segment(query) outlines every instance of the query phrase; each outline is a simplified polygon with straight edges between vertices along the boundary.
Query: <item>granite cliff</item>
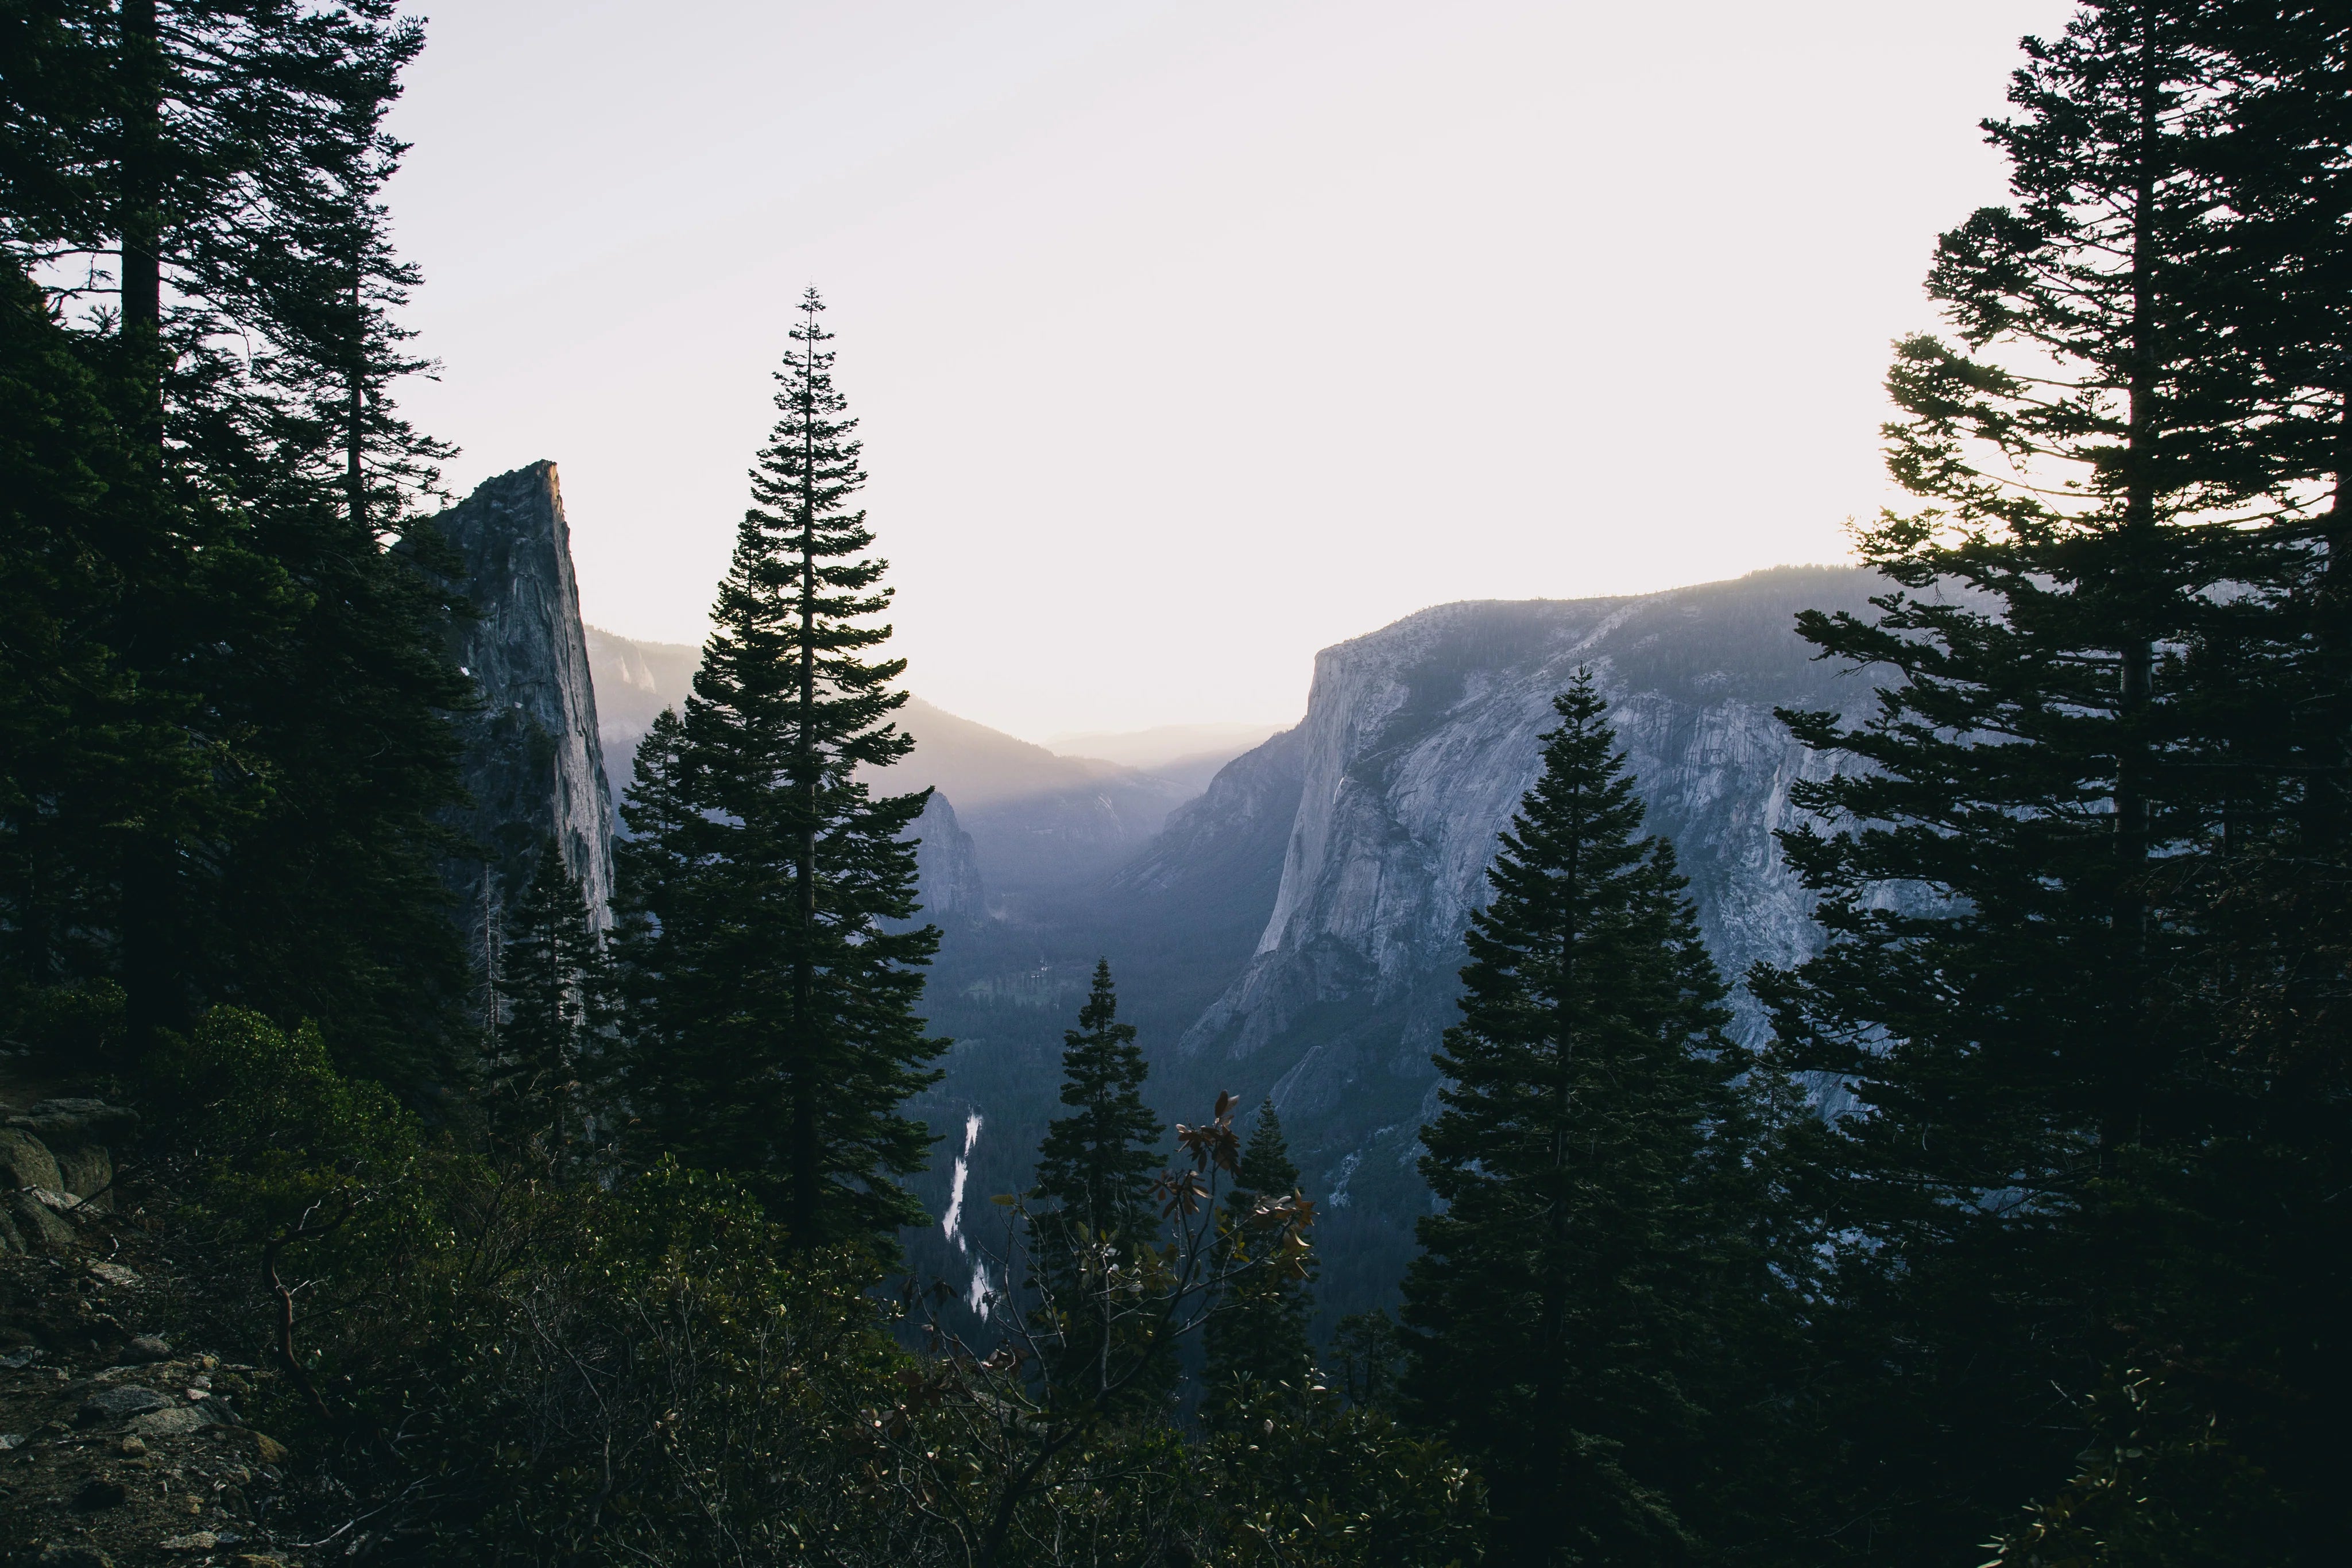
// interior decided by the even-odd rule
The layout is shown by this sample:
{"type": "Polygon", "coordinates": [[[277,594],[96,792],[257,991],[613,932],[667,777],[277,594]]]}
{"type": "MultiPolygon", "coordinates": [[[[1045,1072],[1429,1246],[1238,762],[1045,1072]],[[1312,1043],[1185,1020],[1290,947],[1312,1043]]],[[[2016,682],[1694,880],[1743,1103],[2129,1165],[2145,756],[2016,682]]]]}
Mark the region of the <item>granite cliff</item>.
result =
{"type": "Polygon", "coordinates": [[[524,885],[541,842],[551,832],[601,923],[607,919],[613,883],[614,811],[598,727],[596,701],[556,467],[542,462],[491,478],[432,522],[463,561],[462,591],[474,614],[460,623],[452,656],[476,682],[483,706],[460,720],[468,802],[452,819],[478,853],[452,866],[447,873],[462,897],[469,936],[478,952],[485,918],[524,885]]]}

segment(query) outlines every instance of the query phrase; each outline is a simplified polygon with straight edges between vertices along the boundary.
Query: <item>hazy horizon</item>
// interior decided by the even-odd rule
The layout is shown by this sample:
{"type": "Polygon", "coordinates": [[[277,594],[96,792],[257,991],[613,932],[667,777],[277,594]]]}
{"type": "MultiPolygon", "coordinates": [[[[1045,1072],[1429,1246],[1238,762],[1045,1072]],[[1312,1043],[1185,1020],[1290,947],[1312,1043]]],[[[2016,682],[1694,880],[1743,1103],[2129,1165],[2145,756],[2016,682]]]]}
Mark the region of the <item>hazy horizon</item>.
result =
{"type": "Polygon", "coordinates": [[[820,286],[874,478],[866,500],[900,596],[893,618],[911,687],[948,710],[1022,737],[1297,719],[1317,650],[1439,601],[1638,592],[1846,556],[1843,522],[1887,498],[1877,451],[1888,340],[1934,322],[1919,289],[1937,233],[2002,193],[2000,164],[1973,123],[2000,110],[2019,35],[2063,24],[2057,0],[1995,0],[1971,6],[1811,0],[1767,13],[1715,0],[1672,12],[1511,0],[1438,10],[1375,1],[1252,7],[1137,0],[868,5],[509,2],[437,14],[394,129],[415,146],[390,194],[402,246],[427,275],[410,318],[445,376],[403,393],[421,425],[462,445],[452,488],[546,457],[562,466],[586,618],[631,639],[697,643],[741,505],[792,300],[820,286]]]}

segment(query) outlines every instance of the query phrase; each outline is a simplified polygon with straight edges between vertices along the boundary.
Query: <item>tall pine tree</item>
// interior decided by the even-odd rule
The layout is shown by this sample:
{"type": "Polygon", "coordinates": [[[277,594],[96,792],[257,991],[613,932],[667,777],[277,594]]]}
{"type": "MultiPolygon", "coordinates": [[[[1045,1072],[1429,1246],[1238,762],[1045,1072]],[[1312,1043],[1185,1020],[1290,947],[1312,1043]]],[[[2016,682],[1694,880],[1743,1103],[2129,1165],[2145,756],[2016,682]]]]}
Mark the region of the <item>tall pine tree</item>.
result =
{"type": "Polygon", "coordinates": [[[1887,675],[1875,715],[1851,728],[1822,714],[1786,716],[1807,744],[1869,765],[1793,794],[1832,824],[1783,836],[1832,940],[1818,959],[1755,982],[1774,1010],[1784,1065],[1843,1081],[1862,1106],[1819,1136],[1815,1195],[1835,1270],[1812,1354],[1820,1371],[1808,1512],[1844,1520],[1830,1545],[1859,1561],[1920,1562],[1966,1552],[2072,1470],[2095,1389],[2143,1347],[2195,1342],[2237,1265],[2176,1267],[2232,1206],[2197,1218],[2178,1178],[2251,1110],[2226,1065],[2227,994],[2254,967],[2223,956],[2217,920],[2244,850],[2295,793],[2280,751],[2300,702],[2278,690],[2275,636],[2298,570],[2281,549],[2297,481],[2286,455],[2311,446],[2281,415],[2282,360],[2255,300],[2293,297],[2278,240],[2245,176],[2261,68],[2246,47],[2274,9],[2172,0],[2092,0],[2057,40],[2028,40],[2009,117],[1987,128],[2010,162],[2013,199],[1943,235],[1928,284],[1951,333],[1902,343],[1889,383],[1902,417],[1888,427],[1891,469],[1921,504],[1864,532],[1864,554],[1899,584],[1876,618],[1807,616],[1800,630],[1828,654],[1887,675]]]}
{"type": "Polygon", "coordinates": [[[898,928],[917,913],[914,846],[902,836],[921,813],[929,792],[875,798],[856,774],[902,758],[914,744],[890,719],[907,697],[891,687],[905,661],[861,657],[890,634],[871,620],[890,602],[863,512],[849,505],[865,478],[813,288],[803,300],[774,402],[781,415],[751,476],[752,495],[714,612],[716,625],[681,716],[656,726],[641,747],[626,817],[635,836],[620,852],[631,988],[639,1000],[626,1092],[654,1143],[689,1164],[740,1172],[772,1204],[797,1248],[860,1241],[887,1249],[892,1231],[921,1215],[898,1179],[920,1168],[930,1135],[899,1110],[907,1097],[937,1077],[927,1066],[944,1043],[925,1037],[916,1009],[937,928],[898,928]]]}
{"type": "Polygon", "coordinates": [[[68,1],[9,19],[10,133],[0,146],[0,226],[14,262],[49,283],[49,304],[112,413],[121,470],[108,480],[109,525],[78,540],[99,595],[78,608],[75,637],[134,682],[145,706],[179,715],[182,757],[126,763],[121,786],[142,801],[85,834],[37,779],[10,832],[32,835],[89,894],[77,961],[126,988],[134,1041],[221,998],[318,1020],[344,1057],[408,1080],[448,1067],[460,965],[432,865],[443,849],[433,816],[457,787],[446,711],[467,701],[469,683],[439,653],[453,593],[434,573],[432,540],[407,528],[437,448],[398,421],[388,382],[409,369],[391,312],[413,276],[391,253],[378,196],[402,150],[381,129],[422,34],[386,0],[314,5],[188,0],[68,1]],[[376,487],[364,505],[351,480],[352,401],[315,393],[361,383],[362,473],[376,487]]]}
{"type": "Polygon", "coordinates": [[[1444,1209],[1419,1223],[1423,1250],[1405,1279],[1409,1409],[1478,1467],[1493,1491],[1493,1558],[1508,1564],[1673,1563],[1691,1555],[1710,1463],[1709,1385],[1724,1347],[1715,1313],[1727,1291],[1759,1284],[1733,1275],[1742,1252],[1724,1176],[1744,1153],[1722,1142],[1741,1121],[1732,1102],[1748,1058],[1723,1037],[1726,989],[1704,947],[1668,843],[1639,835],[1643,813],[1593,682],[1585,673],[1554,704],[1561,724],[1545,738],[1543,773],[1499,842],[1489,905],[1473,916],[1461,1017],[1438,1057],[1444,1110],[1423,1132],[1423,1170],[1444,1209]]]}

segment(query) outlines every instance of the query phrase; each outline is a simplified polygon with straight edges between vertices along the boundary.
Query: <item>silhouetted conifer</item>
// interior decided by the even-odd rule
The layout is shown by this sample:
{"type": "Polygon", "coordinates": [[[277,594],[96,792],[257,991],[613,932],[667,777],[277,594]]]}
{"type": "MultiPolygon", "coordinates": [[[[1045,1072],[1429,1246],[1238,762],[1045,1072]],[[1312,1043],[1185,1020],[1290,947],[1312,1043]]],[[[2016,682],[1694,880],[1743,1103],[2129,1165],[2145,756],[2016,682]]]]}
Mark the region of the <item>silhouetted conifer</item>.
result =
{"type": "Polygon", "coordinates": [[[1159,1324],[1144,1308],[1154,1294],[1160,1225],[1151,1197],[1164,1128],[1140,1098],[1150,1069],[1138,1045],[1136,1027],[1117,1021],[1117,995],[1108,961],[1099,961],[1076,1030],[1066,1031],[1061,1102],[1070,1113],[1051,1122],[1040,1147],[1030,1211],[1031,1265],[1055,1332],[1049,1339],[1055,1398],[1087,1401],[1127,1376],[1129,1363],[1139,1356],[1149,1364],[1144,1373],[1117,1390],[1122,1406],[1164,1403],[1177,1377],[1173,1344],[1149,1343],[1159,1324]]]}
{"type": "Polygon", "coordinates": [[[1495,1560],[1510,1564],[1673,1563],[1693,1552],[1717,1412],[1708,1404],[1725,1351],[1724,1297],[1759,1283],[1737,1271],[1746,1250],[1726,1183],[1746,1152],[1725,1142],[1740,1122],[1733,1084],[1748,1062],[1723,1036],[1725,988],[1706,952],[1669,844],[1638,835],[1643,813],[1589,674],[1554,701],[1561,724],[1545,738],[1544,771],[1499,842],[1490,905],[1473,915],[1461,1022],[1444,1036],[1441,1114],[1424,1128],[1423,1170],[1444,1209],[1419,1222],[1423,1250],[1405,1279],[1409,1410],[1472,1460],[1493,1490],[1495,1560]]]}
{"type": "MultiPolygon", "coordinates": [[[[2324,559],[2294,491],[2318,471],[2311,402],[2341,412],[2316,359],[2285,340],[2343,331],[2281,322],[2314,300],[2310,219],[2320,155],[2264,103],[2281,66],[2260,54],[2302,8],[2090,0],[2058,39],[2033,43],[1991,138],[2009,158],[2013,198],[1944,235],[1928,284],[1951,333],[1902,343],[1891,377],[1890,466],[1921,505],[1864,533],[1864,554],[1898,583],[1875,621],[1809,614],[1800,629],[1826,653],[1885,677],[1877,712],[1852,727],[1821,713],[1786,716],[1807,744],[1868,766],[1792,791],[1824,823],[1782,838],[1832,938],[1816,960],[1755,980],[1775,1014],[1783,1065],[1840,1081],[1862,1105],[1820,1134],[1810,1202],[1822,1214],[1834,1272],[1815,1330],[1817,1437],[1797,1447],[1799,1511],[1851,1518],[1856,1560],[1906,1563],[1963,1555],[2074,1470],[2092,1395],[2109,1370],[2234,1345],[2312,1343],[2310,1308],[2341,1281],[2285,1287],[2271,1246],[2223,1244],[2256,1207],[2341,1256],[2343,1232],[2302,1196],[2343,1157],[2272,1157],[2245,1148],[2318,1099],[2275,1073],[2248,977],[2312,973],[2312,948],[2267,942],[2249,852],[2293,822],[2328,745],[2326,706],[2290,674],[2322,639],[2324,559]]],[[[2300,1382],[2343,1359],[2333,1352],[2292,1372],[2273,1359],[2255,1375],[2300,1382]]],[[[2320,861],[2304,857],[2285,882],[2324,890],[2320,861]]]]}
{"type": "Polygon", "coordinates": [[[865,478],[813,289],[804,298],[774,402],[782,414],[751,476],[752,495],[714,612],[716,625],[681,716],[657,725],[641,747],[626,817],[635,836],[622,850],[622,890],[632,925],[627,949],[637,1007],[626,1092],[652,1143],[687,1163],[740,1173],[771,1204],[799,1248],[856,1240],[887,1249],[893,1231],[921,1215],[898,1179],[920,1168],[930,1134],[899,1110],[908,1096],[937,1077],[926,1065],[944,1043],[925,1037],[916,1009],[937,929],[894,927],[916,915],[915,845],[902,836],[922,811],[929,791],[876,798],[856,775],[903,758],[913,744],[889,719],[907,698],[890,688],[905,662],[860,658],[889,635],[869,621],[890,601],[863,513],[848,506],[865,478]]]}

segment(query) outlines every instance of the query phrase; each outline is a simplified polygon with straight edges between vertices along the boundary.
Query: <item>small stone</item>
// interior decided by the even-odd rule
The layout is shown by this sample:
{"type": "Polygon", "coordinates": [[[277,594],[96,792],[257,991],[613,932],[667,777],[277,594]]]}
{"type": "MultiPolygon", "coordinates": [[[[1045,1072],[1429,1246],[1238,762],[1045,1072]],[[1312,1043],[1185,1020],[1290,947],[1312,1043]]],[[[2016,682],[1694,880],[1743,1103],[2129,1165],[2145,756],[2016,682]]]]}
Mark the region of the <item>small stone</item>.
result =
{"type": "Polygon", "coordinates": [[[124,1365],[150,1364],[168,1359],[171,1354],[169,1345],[160,1337],[151,1334],[142,1334],[131,1339],[118,1355],[118,1364],[124,1365]]]}
{"type": "Polygon", "coordinates": [[[211,1531],[196,1531],[188,1534],[166,1538],[159,1543],[162,1550],[177,1552],[210,1552],[217,1548],[220,1543],[217,1535],[211,1531]]]}
{"type": "Polygon", "coordinates": [[[126,1436],[118,1442],[115,1450],[119,1456],[126,1458],[137,1458],[145,1456],[149,1452],[146,1445],[138,1436],[126,1436]]]}
{"type": "Polygon", "coordinates": [[[102,1390],[94,1395],[82,1405],[77,1414],[78,1422],[84,1426],[120,1421],[149,1412],[159,1411],[168,1406],[170,1401],[152,1389],[128,1385],[102,1390]]]}
{"type": "Polygon", "coordinates": [[[105,1479],[93,1479],[84,1483],[74,1496],[72,1506],[79,1511],[96,1511],[121,1506],[127,1500],[127,1490],[120,1481],[105,1479]]]}
{"type": "Polygon", "coordinates": [[[105,1283],[121,1287],[131,1287],[141,1283],[141,1276],[135,1271],[124,1266],[106,1261],[94,1261],[89,1266],[91,1274],[105,1283]]]}

